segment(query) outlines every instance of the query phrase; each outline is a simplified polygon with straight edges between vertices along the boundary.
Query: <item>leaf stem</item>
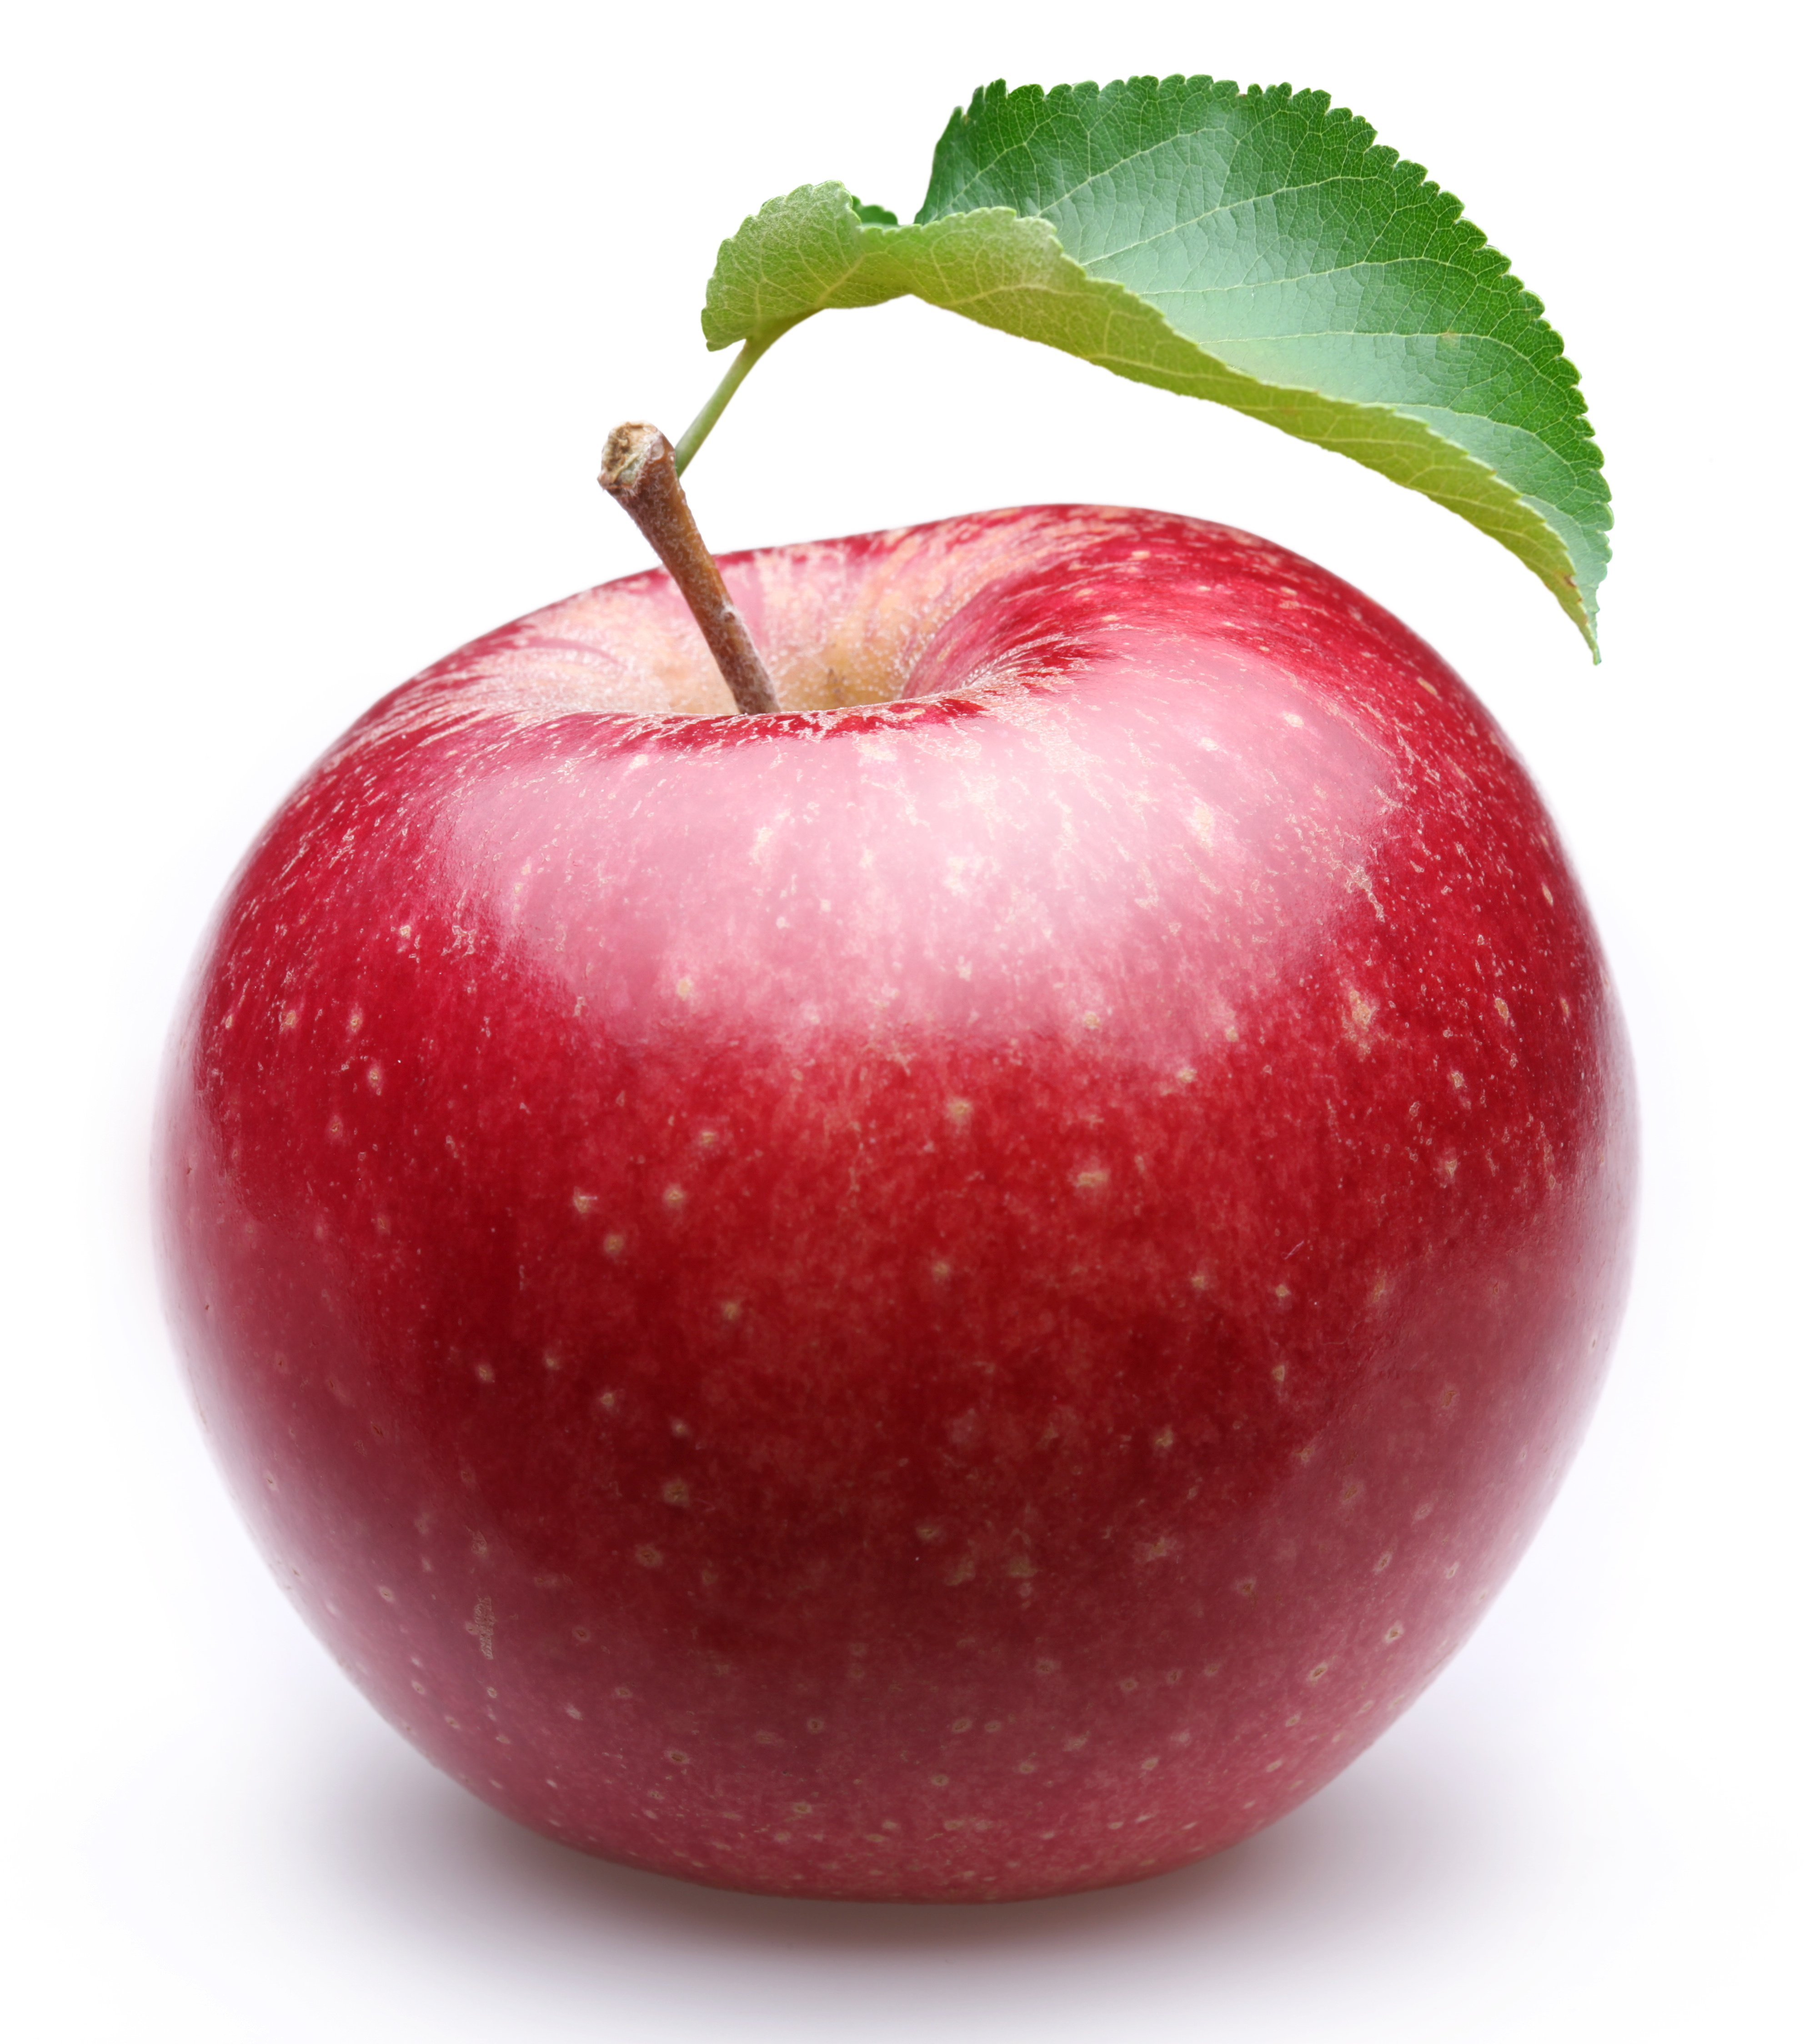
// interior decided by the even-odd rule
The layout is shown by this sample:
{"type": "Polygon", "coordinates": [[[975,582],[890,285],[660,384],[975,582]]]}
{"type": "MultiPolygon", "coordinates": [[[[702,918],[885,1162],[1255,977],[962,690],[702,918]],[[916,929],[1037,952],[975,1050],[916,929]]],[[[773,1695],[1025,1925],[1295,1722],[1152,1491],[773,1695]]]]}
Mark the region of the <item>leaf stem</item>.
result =
{"type": "Polygon", "coordinates": [[[741,713],[771,713],[779,708],[768,673],[739,613],[729,596],[717,564],[702,540],[680,483],[671,444],[654,425],[625,422],[610,434],[598,479],[602,487],[622,505],[652,546],[685,600],[741,713]]]}
{"type": "Polygon", "coordinates": [[[765,351],[799,320],[789,320],[748,337],[736,354],[725,376],[676,444],[674,454],[675,474],[680,476],[695,455],[744,379],[765,351]]]}

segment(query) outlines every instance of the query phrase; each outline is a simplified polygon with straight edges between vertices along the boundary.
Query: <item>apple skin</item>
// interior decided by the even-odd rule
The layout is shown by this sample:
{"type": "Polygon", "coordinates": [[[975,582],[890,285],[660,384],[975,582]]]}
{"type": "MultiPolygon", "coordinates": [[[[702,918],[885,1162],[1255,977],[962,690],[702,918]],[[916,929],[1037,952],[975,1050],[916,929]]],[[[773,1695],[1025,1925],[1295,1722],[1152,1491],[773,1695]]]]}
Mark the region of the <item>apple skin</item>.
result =
{"type": "Polygon", "coordinates": [[[157,1139],[161,1252],[173,1322],[212,1447],[279,1579],[378,1709],[474,1793],[545,1835],[617,1862],[740,1889],[878,1900],[1011,1900],[1138,1879],[1222,1849],[1287,1812],[1337,1773],[1417,1695],[1478,1619],[1547,1507],[1591,1408],[1624,1296],[1634,1201],[1635,1122],[1626,1043],[1586,908],[1532,783],[1487,713],[1431,650],[1345,583],[1245,533],[1148,511],[1046,506],[725,559],[727,580],[777,676],[784,713],[737,717],[661,573],[574,597],[454,653],[370,711],[283,805],[228,891],[171,1040],[157,1139]]]}

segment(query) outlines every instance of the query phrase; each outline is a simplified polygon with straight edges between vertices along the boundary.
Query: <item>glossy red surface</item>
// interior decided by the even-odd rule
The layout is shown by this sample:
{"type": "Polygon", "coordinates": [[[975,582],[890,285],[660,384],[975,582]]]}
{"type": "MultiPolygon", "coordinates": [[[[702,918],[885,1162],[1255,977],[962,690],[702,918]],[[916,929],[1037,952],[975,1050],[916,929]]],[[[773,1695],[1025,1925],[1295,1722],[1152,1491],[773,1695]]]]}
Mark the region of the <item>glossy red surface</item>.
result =
{"type": "Polygon", "coordinates": [[[571,1845],[698,1880],[794,1893],[995,1900],[1131,1880],[1221,1848],[1294,1806],[1382,1731],[1460,1642],[1522,1550],[1578,1440],[1610,1343],[1626,1274],[1635,1148],[1627,1053],[1584,905],[1522,766],[1453,673],[1394,620],[1321,570],[1241,533],[1155,513],[1071,509],[1004,513],[725,563],[788,702],[901,695],[757,719],[648,713],[717,690],[661,575],[575,597],[453,655],[378,705],[306,778],[248,857],[206,945],[168,1065],[158,1170],[172,1317],[212,1443],[279,1579],[377,1707],[478,1796],[571,1845]]]}

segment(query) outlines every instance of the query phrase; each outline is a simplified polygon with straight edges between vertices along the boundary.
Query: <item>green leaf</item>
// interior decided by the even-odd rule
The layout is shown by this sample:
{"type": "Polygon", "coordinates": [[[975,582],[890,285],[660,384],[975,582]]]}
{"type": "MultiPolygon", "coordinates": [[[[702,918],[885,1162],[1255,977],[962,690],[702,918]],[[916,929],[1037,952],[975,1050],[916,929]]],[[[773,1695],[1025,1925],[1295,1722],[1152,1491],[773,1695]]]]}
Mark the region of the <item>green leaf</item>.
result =
{"type": "Polygon", "coordinates": [[[1596,591],[1608,563],[1609,496],[1575,371],[1534,299],[1448,195],[1322,94],[1250,89],[1201,78],[980,91],[941,136],[925,204],[907,226],[831,183],[806,186],[767,205],[721,247],[702,319],[710,348],[747,340],[754,355],[802,317],[910,294],[994,327],[1066,350],[1135,380],[1223,403],[1369,466],[1457,512],[1514,552],[1547,584],[1594,648],[1596,591]]]}

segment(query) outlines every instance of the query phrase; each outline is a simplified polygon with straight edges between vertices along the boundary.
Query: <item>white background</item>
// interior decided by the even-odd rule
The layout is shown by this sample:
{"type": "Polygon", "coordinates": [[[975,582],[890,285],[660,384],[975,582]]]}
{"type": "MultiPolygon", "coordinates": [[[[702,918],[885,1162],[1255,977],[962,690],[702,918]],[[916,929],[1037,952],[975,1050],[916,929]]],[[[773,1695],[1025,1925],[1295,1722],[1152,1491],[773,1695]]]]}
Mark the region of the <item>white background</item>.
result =
{"type": "Polygon", "coordinates": [[[6,690],[4,1547],[6,2005],[22,2040],[1489,2040],[1780,2037],[1780,1939],[1795,1934],[1798,1427],[1797,586],[1787,538],[1798,330],[1779,150],[1792,94],[1775,10],[1522,5],[793,6],[444,0],[67,5],[14,33],[7,62],[6,690]],[[827,175],[910,214],[945,114],[978,83],[1181,71],[1326,86],[1452,189],[1546,302],[1583,371],[1620,506],[1601,669],[1527,572],[1456,519],[1341,460],[910,303],[814,321],[761,364],[691,475],[699,517],[717,549],[866,528],[1013,501],[1135,501],[1223,518],[1285,541],[1360,584],[1435,642],[1498,713],[1537,773],[1591,893],[1632,1020],[1643,1091],[1648,1166],[1640,1276],[1611,1385],[1580,1465],[1495,1616],[1416,1711],[1314,1803],[1224,1858],[1133,1890],[984,1911],[780,1903],[713,1893],[578,1859],[468,1801],[373,1717],[263,1579],[199,1446],[165,1346],[146,1243],[144,1162],[155,1061],[187,956],[239,851],[306,762],[377,694],[483,628],[641,563],[640,544],[591,481],[599,441],[622,416],[682,425],[717,375],[694,317],[717,241],[764,198],[827,175]]]}

